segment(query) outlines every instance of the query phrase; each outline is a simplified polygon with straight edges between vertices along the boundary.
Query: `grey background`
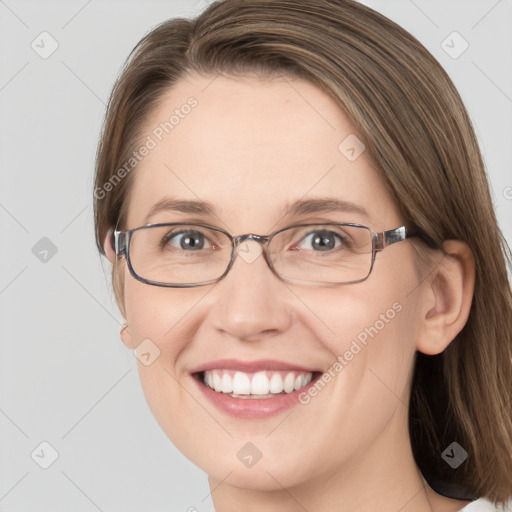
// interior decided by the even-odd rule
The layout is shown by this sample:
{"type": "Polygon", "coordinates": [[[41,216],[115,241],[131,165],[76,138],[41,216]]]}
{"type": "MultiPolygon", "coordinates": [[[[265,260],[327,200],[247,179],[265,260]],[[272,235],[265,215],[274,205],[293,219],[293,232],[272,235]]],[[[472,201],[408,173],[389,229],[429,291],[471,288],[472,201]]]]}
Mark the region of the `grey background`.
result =
{"type": "MultiPolygon", "coordinates": [[[[120,317],[111,294],[108,265],[99,258],[94,245],[91,198],[94,156],[105,103],[122,63],[134,45],[152,27],[168,17],[193,15],[206,6],[206,1],[43,1],[0,0],[0,263],[0,511],[161,511],[212,510],[206,475],[181,455],[164,435],[148,410],[139,383],[134,356],[119,340],[120,317]],[[44,60],[30,45],[45,30],[59,43],[56,51],[44,60]],[[39,444],[46,440],[60,455],[47,470],[38,465],[50,462],[50,450],[39,444]]],[[[498,217],[509,244],[512,240],[512,65],[512,0],[376,0],[363,2],[397,21],[422,41],[448,71],[458,87],[474,122],[489,172],[498,217]],[[462,39],[445,39],[456,30],[470,45],[457,59],[452,56],[462,48],[462,39]]]]}

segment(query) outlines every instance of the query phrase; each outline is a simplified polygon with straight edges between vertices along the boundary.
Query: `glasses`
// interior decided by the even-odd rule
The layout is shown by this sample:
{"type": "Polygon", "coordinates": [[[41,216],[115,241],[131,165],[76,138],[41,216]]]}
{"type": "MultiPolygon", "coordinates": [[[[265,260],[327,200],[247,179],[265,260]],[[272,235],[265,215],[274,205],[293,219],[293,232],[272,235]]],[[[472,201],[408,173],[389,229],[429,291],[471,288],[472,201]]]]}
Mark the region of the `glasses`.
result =
{"type": "Polygon", "coordinates": [[[388,246],[414,236],[403,226],[376,234],[369,227],[351,223],[322,223],[293,225],[273,232],[266,236],[251,234],[233,236],[223,229],[199,223],[162,223],[146,225],[125,231],[114,231],[114,247],[117,256],[125,256],[131,276],[144,283],[157,286],[182,288],[208,285],[218,282],[226,276],[234,263],[238,247],[247,240],[252,240],[262,245],[264,258],[272,272],[280,279],[295,284],[322,286],[336,286],[357,283],[366,280],[373,269],[376,253],[388,246]]]}

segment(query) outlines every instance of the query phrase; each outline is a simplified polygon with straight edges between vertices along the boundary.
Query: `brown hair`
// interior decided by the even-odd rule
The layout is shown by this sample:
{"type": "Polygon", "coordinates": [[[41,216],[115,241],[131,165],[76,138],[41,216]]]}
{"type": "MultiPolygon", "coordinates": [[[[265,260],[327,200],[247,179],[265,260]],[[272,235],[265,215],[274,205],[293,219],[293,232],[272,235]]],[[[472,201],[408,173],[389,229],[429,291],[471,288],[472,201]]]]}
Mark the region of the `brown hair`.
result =
{"type": "MultiPolygon", "coordinates": [[[[456,239],[466,242],[472,249],[477,269],[473,302],[467,324],[447,349],[435,357],[417,353],[409,407],[410,438],[416,462],[433,489],[453,498],[472,499],[482,496],[501,504],[512,494],[512,295],[507,269],[511,254],[496,221],[483,162],[469,116],[451,80],[433,56],[408,32],[373,10],[351,0],[226,0],[213,3],[195,19],[171,19],[161,24],[144,37],[132,51],[110,97],[98,151],[95,181],[95,215],[97,248],[103,253],[103,241],[108,229],[116,225],[124,227],[132,172],[105,194],[98,194],[132,153],[145,121],[167,90],[187,73],[218,74],[283,74],[306,79],[330,94],[352,121],[402,211],[405,224],[420,233],[421,241],[414,242],[420,259],[426,248],[441,249],[443,240],[456,239]],[[442,451],[455,441],[468,452],[468,459],[454,470],[442,458],[442,451]]],[[[115,285],[119,304],[120,289],[115,285]]]]}

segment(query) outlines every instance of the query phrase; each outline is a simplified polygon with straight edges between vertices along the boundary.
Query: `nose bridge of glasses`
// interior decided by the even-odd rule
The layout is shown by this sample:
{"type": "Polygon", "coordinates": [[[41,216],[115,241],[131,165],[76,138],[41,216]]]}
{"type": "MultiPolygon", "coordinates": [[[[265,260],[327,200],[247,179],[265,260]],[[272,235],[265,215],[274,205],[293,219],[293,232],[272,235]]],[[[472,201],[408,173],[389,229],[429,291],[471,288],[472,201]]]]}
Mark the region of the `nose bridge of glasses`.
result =
{"type": "Polygon", "coordinates": [[[257,259],[262,254],[263,250],[262,245],[268,241],[268,237],[254,234],[247,234],[234,237],[234,247],[237,254],[247,263],[251,263],[257,259]],[[252,244],[249,241],[257,242],[252,244]]]}
{"type": "Polygon", "coordinates": [[[268,236],[265,236],[253,234],[245,234],[243,235],[239,235],[234,237],[234,243],[235,247],[240,245],[246,241],[247,240],[252,240],[256,242],[261,245],[261,244],[266,242],[268,240],[268,236]]]}

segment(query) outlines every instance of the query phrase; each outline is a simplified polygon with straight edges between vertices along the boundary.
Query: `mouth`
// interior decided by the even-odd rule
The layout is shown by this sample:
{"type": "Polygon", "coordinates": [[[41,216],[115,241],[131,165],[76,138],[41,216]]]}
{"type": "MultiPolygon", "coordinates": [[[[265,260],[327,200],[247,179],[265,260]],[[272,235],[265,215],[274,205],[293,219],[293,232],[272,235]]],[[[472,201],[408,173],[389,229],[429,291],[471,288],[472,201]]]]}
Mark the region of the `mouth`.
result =
{"type": "Polygon", "coordinates": [[[265,419],[276,415],[286,410],[301,404],[300,397],[319,379],[323,372],[280,361],[272,360],[244,361],[233,359],[222,359],[205,364],[190,371],[190,375],[205,399],[224,414],[241,419],[265,419]]]}
{"type": "Polygon", "coordinates": [[[268,370],[253,372],[247,372],[230,369],[219,368],[197,372],[193,374],[200,384],[216,392],[236,399],[251,400],[273,399],[285,395],[289,395],[302,390],[319,377],[321,372],[312,371],[268,370]]]}

